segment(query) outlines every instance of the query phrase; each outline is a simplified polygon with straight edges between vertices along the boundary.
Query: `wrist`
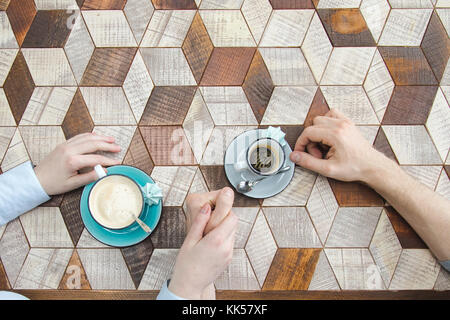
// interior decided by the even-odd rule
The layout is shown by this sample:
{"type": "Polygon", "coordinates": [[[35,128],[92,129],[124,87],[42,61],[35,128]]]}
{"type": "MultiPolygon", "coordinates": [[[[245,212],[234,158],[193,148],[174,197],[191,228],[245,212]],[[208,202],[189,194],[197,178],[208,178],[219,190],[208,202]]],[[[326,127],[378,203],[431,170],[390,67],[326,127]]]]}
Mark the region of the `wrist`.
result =
{"type": "Polygon", "coordinates": [[[39,167],[40,166],[36,166],[35,168],[34,166],[34,172],[36,176],[36,177],[40,184],[42,188],[47,194],[47,195],[51,196],[50,191],[47,186],[46,184],[45,177],[42,173],[39,167]]]}
{"type": "Polygon", "coordinates": [[[169,290],[174,294],[182,298],[192,300],[199,300],[201,299],[201,295],[203,290],[195,286],[191,285],[186,281],[179,280],[178,278],[174,276],[170,281],[168,287],[169,290]]]}
{"type": "Polygon", "coordinates": [[[398,165],[392,160],[386,157],[385,155],[378,151],[374,150],[374,152],[370,155],[367,167],[364,172],[361,180],[372,188],[375,189],[379,189],[381,185],[385,184],[399,171],[401,171],[398,165]]]}

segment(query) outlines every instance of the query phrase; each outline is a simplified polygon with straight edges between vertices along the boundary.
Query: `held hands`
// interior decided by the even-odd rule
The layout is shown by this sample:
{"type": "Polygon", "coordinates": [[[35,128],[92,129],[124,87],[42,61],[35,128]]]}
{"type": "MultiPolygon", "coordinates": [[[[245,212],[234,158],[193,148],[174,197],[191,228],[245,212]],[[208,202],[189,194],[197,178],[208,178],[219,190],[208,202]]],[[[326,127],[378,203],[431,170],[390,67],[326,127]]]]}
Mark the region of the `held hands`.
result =
{"type": "Polygon", "coordinates": [[[115,153],[120,151],[120,147],[114,143],[114,138],[98,135],[94,133],[84,133],[76,136],[59,145],[35,167],[35,172],[37,177],[45,191],[49,195],[54,195],[64,193],[73,190],[96,180],[98,175],[92,170],[87,173],[79,173],[78,171],[84,168],[93,167],[98,164],[105,166],[117,165],[121,162],[104,156],[92,153],[99,151],[113,152],[115,153]]]}
{"type": "Polygon", "coordinates": [[[220,275],[230,262],[232,257],[238,218],[231,210],[234,198],[234,193],[229,187],[224,189],[207,193],[189,195],[187,199],[187,215],[188,219],[187,224],[193,223],[179,252],[174,269],[173,275],[169,285],[169,290],[178,296],[189,299],[200,299],[206,288],[213,285],[214,280],[220,275]],[[205,236],[205,232],[209,225],[211,228],[205,236]],[[215,205],[215,209],[212,211],[211,204],[215,205]]]}
{"type": "Polygon", "coordinates": [[[366,141],[355,125],[339,111],[333,109],[323,116],[319,116],[313,119],[313,125],[305,129],[298,139],[295,146],[294,151],[290,154],[290,159],[298,165],[316,172],[325,176],[344,181],[361,181],[369,183],[372,175],[376,173],[376,168],[382,166],[389,159],[372,147],[367,140],[366,141]],[[323,145],[330,148],[324,151],[323,145]]]}

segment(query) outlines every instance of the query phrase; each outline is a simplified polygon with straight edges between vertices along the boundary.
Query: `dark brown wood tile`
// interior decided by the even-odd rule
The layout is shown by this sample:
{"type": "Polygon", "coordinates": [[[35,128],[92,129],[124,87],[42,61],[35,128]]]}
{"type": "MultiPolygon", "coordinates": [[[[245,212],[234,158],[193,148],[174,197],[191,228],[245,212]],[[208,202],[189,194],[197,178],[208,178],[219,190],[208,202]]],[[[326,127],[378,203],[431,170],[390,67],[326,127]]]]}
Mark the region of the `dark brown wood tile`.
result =
{"type": "Polygon", "coordinates": [[[190,66],[195,79],[199,84],[207,64],[213,50],[213,45],[211,40],[200,16],[197,12],[192,23],[182,46],[182,49],[186,57],[187,62],[190,66]]]}
{"type": "Polygon", "coordinates": [[[123,165],[128,165],[136,167],[140,169],[149,175],[150,175],[153,169],[154,165],[152,160],[148,152],[139,130],[136,130],[131,142],[128,150],[123,161],[123,165]]]}
{"type": "Polygon", "coordinates": [[[82,8],[83,5],[85,0],[76,0],[77,3],[80,8],[82,8]]]}
{"type": "Polygon", "coordinates": [[[71,31],[67,26],[67,22],[73,13],[69,10],[42,10],[38,11],[28,32],[22,45],[25,48],[63,48],[71,31]]]}
{"type": "Polygon", "coordinates": [[[6,11],[19,46],[21,46],[31,25],[36,14],[36,9],[34,0],[19,0],[21,1],[14,0],[16,1],[11,1],[6,11]]]}
{"type": "Polygon", "coordinates": [[[444,166],[444,170],[445,170],[448,177],[450,180],[450,165],[446,165],[444,166]]]}
{"type": "Polygon", "coordinates": [[[398,85],[438,85],[437,81],[425,57],[421,48],[417,47],[379,47],[379,50],[383,58],[395,84],[398,85]]]}
{"type": "Polygon", "coordinates": [[[194,0],[150,0],[152,1],[155,8],[156,9],[197,9],[197,7],[194,0]]]}
{"type": "Polygon", "coordinates": [[[312,278],[320,255],[321,249],[278,249],[275,255],[265,281],[262,290],[307,290],[312,278]]]}
{"type": "Polygon", "coordinates": [[[0,258],[0,290],[7,290],[11,289],[7,275],[1,260],[0,258]]]}
{"type": "Polygon", "coordinates": [[[181,126],[151,126],[149,127],[140,127],[140,131],[150,153],[155,165],[192,165],[197,164],[188,141],[181,126]]]}
{"type": "Polygon", "coordinates": [[[6,11],[10,2],[10,0],[0,0],[0,11],[6,11]]]}
{"type": "Polygon", "coordinates": [[[184,213],[181,207],[163,207],[161,217],[158,225],[153,232],[150,237],[155,248],[180,248],[185,239],[186,233],[186,221],[184,213]]]}
{"type": "Polygon", "coordinates": [[[246,75],[255,52],[256,48],[233,48],[230,47],[226,48],[214,48],[213,52],[207,66],[200,84],[206,86],[239,86],[243,84],[246,75]]]}
{"type": "Polygon", "coordinates": [[[259,124],[262,119],[274,89],[274,85],[268,70],[260,53],[256,51],[243,84],[242,87],[252,108],[252,109],[259,124]]]}
{"type": "Polygon", "coordinates": [[[137,289],[138,288],[143,276],[150,258],[153,252],[153,246],[150,236],[143,241],[133,246],[127,247],[121,249],[124,259],[130,271],[130,274],[135,285],[137,289]]]}
{"type": "Polygon", "coordinates": [[[84,228],[84,224],[81,217],[80,210],[80,201],[83,189],[82,187],[78,189],[65,194],[62,202],[60,207],[60,211],[72,240],[75,245],[77,244],[82,232],[84,228]]]}
{"type": "Polygon", "coordinates": [[[192,102],[196,90],[196,86],[170,86],[166,87],[155,87],[152,92],[142,116],[139,125],[143,126],[152,125],[182,125],[182,124],[192,102]]]}
{"type": "Polygon", "coordinates": [[[405,249],[412,249],[427,248],[426,244],[423,241],[409,225],[400,215],[393,207],[386,207],[386,211],[390,221],[396,233],[401,245],[405,249]]]}
{"type": "MultiPolygon", "coordinates": [[[[303,131],[304,130],[304,126],[300,125],[286,125],[284,126],[282,125],[278,127],[286,134],[285,137],[286,142],[290,145],[291,149],[294,149],[296,141],[303,131]]],[[[265,129],[269,127],[270,126],[266,125],[262,125],[258,128],[265,129]]]]}
{"type": "Polygon", "coordinates": [[[329,182],[338,203],[342,207],[360,207],[383,206],[384,202],[383,198],[379,195],[371,188],[361,183],[357,182],[344,182],[329,178],[329,182]]]}
{"type": "Polygon", "coordinates": [[[334,47],[361,47],[376,46],[376,44],[359,9],[318,9],[317,12],[334,47]]]}
{"type": "Polygon", "coordinates": [[[50,200],[40,205],[40,207],[58,207],[61,205],[64,195],[55,195],[57,196],[52,196],[50,200]]]}
{"type": "Polygon", "coordinates": [[[330,109],[326,100],[320,88],[318,88],[318,89],[312,103],[304,122],[304,126],[305,128],[310,126],[313,125],[313,119],[318,116],[322,116],[326,114],[330,109]]]}
{"type": "Polygon", "coordinates": [[[75,249],[70,259],[64,274],[60,282],[58,289],[63,290],[74,290],[72,289],[90,290],[91,288],[90,284],[87,278],[86,273],[84,269],[76,249],[75,249]]]}
{"type": "MultiPolygon", "coordinates": [[[[221,189],[225,187],[229,187],[234,189],[228,180],[225,174],[224,166],[201,166],[200,168],[208,187],[210,191],[221,189]]],[[[256,199],[250,198],[236,192],[235,193],[235,197],[234,206],[239,207],[255,207],[259,206],[259,201],[256,199]]]]}
{"type": "Polygon", "coordinates": [[[82,10],[122,10],[126,4],[127,0],[84,0],[81,7],[82,10]]]}
{"type": "Polygon", "coordinates": [[[373,147],[377,150],[384,154],[385,156],[398,163],[398,161],[382,128],[380,127],[374,142],[373,147]]]}
{"type": "Polygon", "coordinates": [[[79,134],[88,132],[92,132],[94,125],[92,120],[88,109],[86,105],[83,96],[78,88],[69,108],[61,127],[67,140],[74,136],[79,134]]]}
{"type": "Polygon", "coordinates": [[[7,77],[4,84],[4,90],[10,106],[13,115],[18,125],[30,99],[34,91],[35,85],[21,50],[19,51],[7,77]]]}
{"type": "Polygon", "coordinates": [[[274,10],[275,9],[314,9],[314,5],[312,1],[310,0],[269,0],[274,10]]]}
{"type": "Polygon", "coordinates": [[[96,48],[84,74],[81,84],[83,86],[122,86],[124,82],[133,61],[137,48],[96,48]]]}
{"type": "Polygon", "coordinates": [[[436,77],[438,81],[441,81],[447,65],[448,60],[450,56],[450,40],[448,35],[436,11],[434,11],[426,31],[422,42],[421,47],[436,77]]]}
{"type": "Polygon", "coordinates": [[[438,87],[436,86],[396,86],[382,121],[382,125],[421,125],[425,124],[434,101],[438,87]]]}

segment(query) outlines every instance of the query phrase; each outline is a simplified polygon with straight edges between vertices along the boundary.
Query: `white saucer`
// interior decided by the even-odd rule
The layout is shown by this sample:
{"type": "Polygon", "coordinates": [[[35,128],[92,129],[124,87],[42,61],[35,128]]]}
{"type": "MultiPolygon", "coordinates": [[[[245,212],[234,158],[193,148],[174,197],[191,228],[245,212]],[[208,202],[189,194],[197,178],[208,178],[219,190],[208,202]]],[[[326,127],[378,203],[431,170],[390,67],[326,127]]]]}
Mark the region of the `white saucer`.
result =
{"type": "MultiPolygon", "coordinates": [[[[253,129],[243,133],[235,138],[230,144],[227,149],[224,158],[224,167],[226,175],[229,181],[234,188],[238,185],[240,181],[247,180],[252,181],[264,177],[254,173],[248,168],[242,170],[238,170],[235,168],[235,164],[245,161],[247,148],[255,141],[260,138],[264,138],[267,131],[264,129],[253,129]]],[[[292,151],[288,143],[286,143],[283,148],[285,152],[285,161],[282,167],[291,166],[289,171],[272,176],[267,177],[256,185],[251,191],[243,194],[249,197],[259,199],[271,197],[279,193],[287,187],[292,179],[295,169],[295,165],[289,158],[289,156],[292,151]]]]}

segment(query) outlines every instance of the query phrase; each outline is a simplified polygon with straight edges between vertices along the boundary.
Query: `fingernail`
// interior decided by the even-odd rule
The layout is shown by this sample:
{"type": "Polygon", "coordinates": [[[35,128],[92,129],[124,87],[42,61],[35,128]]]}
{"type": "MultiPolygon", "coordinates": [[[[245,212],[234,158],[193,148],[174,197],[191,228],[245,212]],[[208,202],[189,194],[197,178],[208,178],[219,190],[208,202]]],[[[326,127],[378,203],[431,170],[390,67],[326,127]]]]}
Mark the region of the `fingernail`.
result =
{"type": "Polygon", "coordinates": [[[226,188],[224,192],[224,195],[228,197],[230,197],[234,195],[234,192],[230,189],[232,188],[226,188]]]}
{"type": "Polygon", "coordinates": [[[293,162],[297,162],[300,160],[300,156],[301,157],[299,152],[293,152],[290,157],[293,162]]]}
{"type": "Polygon", "coordinates": [[[207,214],[209,210],[209,204],[205,204],[201,209],[200,213],[203,214],[207,214]]]}

